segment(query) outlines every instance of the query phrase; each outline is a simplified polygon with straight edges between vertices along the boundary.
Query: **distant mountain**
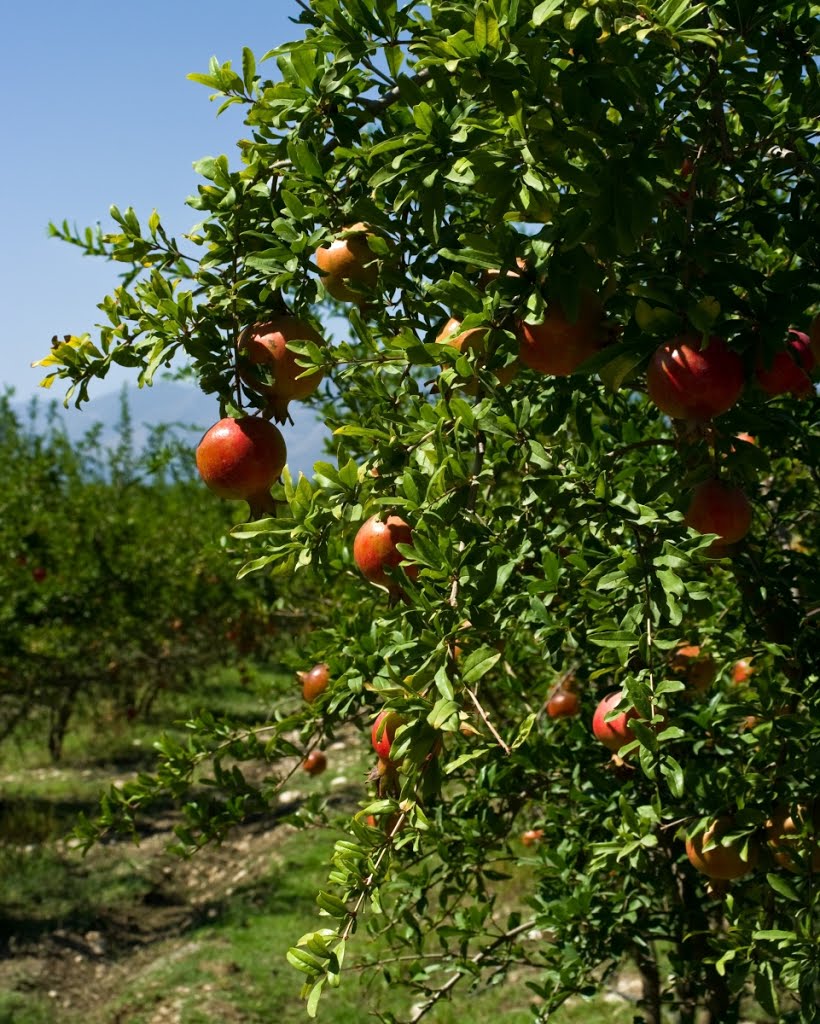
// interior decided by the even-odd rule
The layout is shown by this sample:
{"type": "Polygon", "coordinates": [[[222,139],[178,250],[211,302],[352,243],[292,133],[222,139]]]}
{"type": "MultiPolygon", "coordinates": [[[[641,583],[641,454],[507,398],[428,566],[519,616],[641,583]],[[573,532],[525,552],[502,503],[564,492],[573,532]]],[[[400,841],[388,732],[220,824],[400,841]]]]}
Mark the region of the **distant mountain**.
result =
{"type": "MultiPolygon", "coordinates": [[[[135,449],[141,450],[146,444],[151,428],[166,424],[175,424],[178,437],[189,437],[193,448],[202,435],[218,418],[218,408],[214,397],[205,395],[196,388],[175,383],[157,382],[152,387],[127,389],[94,396],[78,410],[72,406],[66,409],[61,400],[53,401],[45,393],[35,399],[36,421],[42,425],[53,407],[57,420],[62,422],[70,439],[79,439],[96,423],[102,424],[101,443],[105,446],[117,443],[117,425],[120,421],[123,395],[126,397],[131,418],[135,449]]],[[[320,459],[327,459],[323,446],[329,432],[312,410],[294,402],[290,409],[295,423],[281,427],[288,448],[288,467],[294,479],[301,471],[310,479],[313,474],[313,464],[320,459]]],[[[14,409],[26,419],[32,407],[30,403],[14,402],[14,409]]]]}

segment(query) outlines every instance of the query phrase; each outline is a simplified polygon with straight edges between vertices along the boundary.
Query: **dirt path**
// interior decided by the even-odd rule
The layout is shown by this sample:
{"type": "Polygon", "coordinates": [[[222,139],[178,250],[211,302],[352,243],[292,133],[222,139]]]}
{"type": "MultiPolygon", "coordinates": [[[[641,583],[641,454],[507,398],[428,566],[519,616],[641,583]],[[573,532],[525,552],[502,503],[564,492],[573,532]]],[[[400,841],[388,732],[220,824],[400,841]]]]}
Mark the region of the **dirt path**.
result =
{"type": "MultiPolygon", "coordinates": [[[[70,840],[53,844],[70,872],[78,872],[92,878],[107,871],[133,872],[139,879],[139,896],[99,909],[90,927],[46,927],[35,939],[12,935],[7,952],[0,952],[0,993],[36,993],[54,1002],[54,1020],[87,1024],[127,1024],[127,1018],[105,1008],[161,956],[164,962],[193,953],[191,931],[213,920],[238,887],[245,887],[269,873],[276,862],[278,847],[296,830],[278,819],[298,806],[304,795],[296,787],[280,795],[279,805],[267,817],[238,826],[221,845],[207,845],[189,860],[166,852],[179,818],[175,813],[152,819],[150,830],[138,845],[119,839],[94,846],[84,859],[70,840]]],[[[153,1009],[150,1024],[168,1024],[179,1019],[171,998],[153,1009]]],[[[332,780],[335,800],[354,801],[354,785],[343,776],[332,780]]],[[[7,776],[0,783],[20,782],[22,777],[7,776]]],[[[113,776],[109,773],[99,781],[110,783],[113,776]]],[[[217,970],[230,970],[229,960],[217,970]]],[[[216,1015],[228,1024],[232,1017],[216,1015]]]]}

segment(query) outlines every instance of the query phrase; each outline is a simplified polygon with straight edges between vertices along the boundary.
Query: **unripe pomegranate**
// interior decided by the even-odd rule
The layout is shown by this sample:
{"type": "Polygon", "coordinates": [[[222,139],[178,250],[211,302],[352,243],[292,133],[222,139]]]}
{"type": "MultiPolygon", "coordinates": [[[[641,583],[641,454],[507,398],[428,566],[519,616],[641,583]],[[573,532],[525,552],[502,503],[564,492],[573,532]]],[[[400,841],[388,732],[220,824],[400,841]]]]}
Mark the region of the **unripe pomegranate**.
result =
{"type": "Polygon", "coordinates": [[[321,751],[313,750],[308,755],[303,762],[302,767],[305,772],[312,776],[318,775],[324,772],[327,767],[327,756],[321,751]]]}
{"type": "Polygon", "coordinates": [[[685,645],[678,648],[670,659],[669,667],[671,673],[683,679],[691,689],[701,693],[706,691],[710,687],[717,677],[717,666],[712,656],[707,652],[703,652],[699,645],[685,645]]]}
{"type": "Polygon", "coordinates": [[[719,845],[721,839],[732,827],[735,821],[727,815],[715,819],[707,826],[706,830],[693,838],[687,837],[685,843],[687,857],[697,870],[713,879],[729,880],[738,878],[750,872],[757,862],[757,848],[750,844],[748,850],[748,858],[744,860],[738,847],[719,845]],[[717,844],[706,850],[713,842],[717,844]]]}
{"type": "MultiPolygon", "coordinates": [[[[444,326],[436,338],[436,343],[445,344],[463,353],[470,352],[482,359],[486,352],[486,337],[489,329],[481,327],[472,328],[460,332],[461,321],[456,318],[451,318],[444,326]]],[[[500,385],[505,386],[511,382],[517,373],[519,368],[516,362],[497,369],[493,371],[500,385]]],[[[464,388],[465,392],[474,396],[478,390],[478,381],[472,381],[464,388]]]]}
{"type": "Polygon", "coordinates": [[[226,418],[219,421],[204,434],[196,450],[196,462],[199,473],[207,486],[222,499],[247,500],[252,506],[267,510],[270,506],[270,488],[283,470],[286,460],[286,446],[281,433],[275,425],[260,417],[244,417],[240,419],[226,418]]]}
{"type": "Polygon", "coordinates": [[[392,590],[399,589],[388,579],[384,568],[392,568],[401,565],[407,575],[413,580],[417,575],[418,567],[405,561],[404,557],[395,546],[400,543],[412,544],[412,529],[400,516],[390,515],[382,522],[378,514],[368,519],[360,528],[355,537],[353,549],[354,562],[369,581],[392,590]]]}
{"type": "Polygon", "coordinates": [[[515,328],[519,343],[519,359],[523,365],[538,372],[560,376],[569,376],[583,363],[597,353],[605,341],[605,332],[601,324],[601,312],[597,300],[586,297],[575,321],[570,321],[561,306],[557,304],[550,306],[543,322],[539,324],[530,324],[521,320],[515,328]]]}
{"type": "Polygon", "coordinates": [[[522,845],[529,847],[539,842],[544,837],[544,831],[541,829],[530,829],[522,833],[521,838],[522,845]]]}
{"type": "Polygon", "coordinates": [[[373,723],[371,730],[371,740],[373,748],[381,760],[390,763],[390,752],[396,731],[403,722],[402,717],[395,712],[387,710],[379,713],[373,723]]]}
{"type": "Polygon", "coordinates": [[[328,664],[321,663],[316,665],[307,672],[298,672],[297,676],[302,683],[302,690],[304,699],[309,703],[313,702],[319,695],[325,691],[328,685],[330,677],[328,664]]]}
{"type": "Polygon", "coordinates": [[[578,715],[580,711],[580,701],[578,696],[575,692],[562,688],[558,688],[552,695],[547,702],[546,707],[547,713],[550,718],[556,718],[573,717],[578,715]]]}
{"type": "Polygon", "coordinates": [[[635,739],[635,734],[628,728],[628,721],[640,717],[638,711],[633,708],[626,712],[622,712],[609,721],[606,721],[606,715],[619,704],[624,694],[620,691],[614,691],[600,701],[593,716],[592,731],[596,738],[612,752],[616,752],[628,743],[635,739]]]}
{"type": "Polygon", "coordinates": [[[815,357],[812,351],[810,338],[805,333],[790,329],[785,350],[776,353],[770,364],[759,358],[755,368],[756,378],[762,389],[771,396],[790,393],[796,397],[804,397],[812,393],[813,385],[809,375],[815,366],[815,357]]]}
{"type": "Polygon", "coordinates": [[[750,529],[753,513],[751,504],[741,488],[724,482],[712,477],[701,483],[694,489],[684,520],[685,524],[703,533],[714,533],[719,536],[711,546],[709,550],[718,553],[727,545],[735,543],[744,537],[750,529]]]}
{"type": "Polygon", "coordinates": [[[240,377],[251,390],[269,399],[268,408],[279,423],[288,420],[288,405],[291,400],[302,400],[314,392],[323,378],[323,372],[318,369],[303,378],[306,368],[297,364],[298,356],[287,347],[290,341],[311,341],[323,347],[325,341],[310,324],[294,316],[281,315],[251,325],[242,332],[237,345],[240,377]]]}
{"type": "Polygon", "coordinates": [[[367,237],[373,234],[366,224],[358,223],[342,229],[341,235],[328,245],[322,245],[316,250],[315,258],[323,284],[328,293],[340,301],[362,304],[376,287],[379,275],[377,257],[368,244],[367,237]]]}
{"type": "Polygon", "coordinates": [[[730,409],[740,397],[744,384],[743,360],[736,353],[732,352],[721,338],[710,337],[708,347],[702,348],[700,338],[693,336],[682,336],[673,339],[660,346],[652,356],[647,371],[647,388],[649,397],[661,411],[672,417],[685,420],[707,420],[730,409]]]}

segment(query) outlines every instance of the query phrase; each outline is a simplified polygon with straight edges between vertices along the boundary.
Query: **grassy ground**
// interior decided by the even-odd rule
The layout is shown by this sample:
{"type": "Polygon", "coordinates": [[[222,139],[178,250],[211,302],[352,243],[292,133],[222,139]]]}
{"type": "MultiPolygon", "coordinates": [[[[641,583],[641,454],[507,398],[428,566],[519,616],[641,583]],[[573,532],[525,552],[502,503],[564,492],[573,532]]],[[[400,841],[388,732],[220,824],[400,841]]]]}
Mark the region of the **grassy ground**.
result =
{"type": "MultiPolygon", "coordinates": [[[[293,679],[262,673],[243,685],[229,672],[210,679],[194,702],[183,695],[166,695],[148,720],[126,723],[106,718],[106,708],[97,709],[71,734],[61,765],[52,767],[33,737],[5,751],[0,766],[0,945],[9,955],[0,955],[0,1024],[214,1024],[286,1024],[306,1020],[298,973],[287,964],[284,952],[305,932],[318,926],[314,894],[326,881],[333,834],[299,831],[272,818],[243,828],[220,847],[208,848],[188,862],[167,856],[164,846],[172,836],[173,814],[160,815],[154,832],[137,847],[123,841],[104,844],[82,859],[61,840],[80,810],[93,813],[99,792],[114,779],[151,764],[151,744],[160,731],[202,707],[239,713],[249,722],[265,717],[272,701],[294,693],[293,679]]],[[[524,1024],[533,1018],[525,976],[487,990],[470,991],[465,980],[424,1019],[435,1024],[491,1020],[504,1024],[524,1024]]],[[[339,990],[324,994],[318,1020],[340,1024],[363,1020],[373,1008],[407,1018],[413,998],[377,973],[347,971],[339,990]]],[[[331,767],[323,777],[293,779],[299,796],[328,791],[352,807],[361,794],[365,762],[358,738],[329,752],[331,767]]],[[[577,1000],[550,1018],[557,1024],[627,1024],[635,1019],[635,978],[626,975],[619,988],[588,1002],[577,1000]]],[[[381,947],[362,928],[351,944],[351,960],[378,959],[381,947]]]]}

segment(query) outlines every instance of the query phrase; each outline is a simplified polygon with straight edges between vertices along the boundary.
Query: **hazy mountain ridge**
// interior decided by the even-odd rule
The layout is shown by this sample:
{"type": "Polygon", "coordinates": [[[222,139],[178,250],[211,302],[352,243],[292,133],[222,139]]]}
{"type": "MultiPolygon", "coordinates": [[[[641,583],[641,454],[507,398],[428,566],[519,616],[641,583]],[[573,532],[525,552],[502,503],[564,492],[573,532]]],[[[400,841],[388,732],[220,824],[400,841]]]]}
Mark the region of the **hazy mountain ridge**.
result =
{"type": "MultiPolygon", "coordinates": [[[[174,383],[159,382],[147,388],[127,388],[95,395],[79,410],[72,406],[65,408],[62,403],[62,396],[45,392],[28,401],[14,401],[13,409],[26,423],[33,414],[35,424],[42,427],[52,415],[61,423],[72,440],[78,440],[99,422],[102,426],[100,440],[104,448],[117,443],[124,395],[129,409],[135,450],[140,451],[146,446],[151,430],[161,425],[174,425],[177,436],[189,439],[194,448],[202,435],[218,418],[218,408],[214,397],[206,395],[192,387],[174,383]]],[[[294,478],[300,472],[312,478],[314,461],[328,458],[324,451],[324,442],[328,435],[326,427],[309,408],[295,404],[290,408],[295,422],[281,427],[288,451],[288,467],[294,478]]]]}

